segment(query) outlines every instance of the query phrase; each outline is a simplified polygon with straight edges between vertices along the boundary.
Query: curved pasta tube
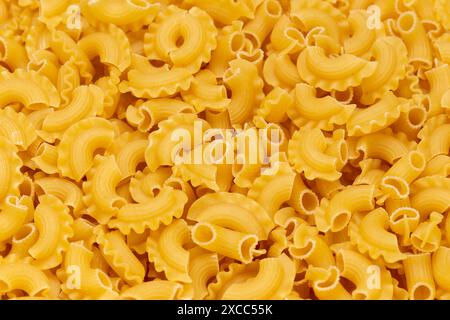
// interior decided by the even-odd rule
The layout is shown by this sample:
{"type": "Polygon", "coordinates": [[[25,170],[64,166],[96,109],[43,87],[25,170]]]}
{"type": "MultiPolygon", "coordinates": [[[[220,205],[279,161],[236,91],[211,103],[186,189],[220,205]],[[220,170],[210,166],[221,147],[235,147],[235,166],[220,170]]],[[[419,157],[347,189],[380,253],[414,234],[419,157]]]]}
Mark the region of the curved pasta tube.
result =
{"type": "Polygon", "coordinates": [[[18,262],[13,263],[0,264],[0,293],[3,294],[16,290],[23,290],[30,296],[46,296],[50,288],[49,281],[44,272],[35,267],[26,263],[18,262]]]}
{"type": "Polygon", "coordinates": [[[82,14],[88,19],[90,23],[108,23],[116,25],[126,30],[138,30],[144,25],[146,25],[152,22],[160,7],[159,3],[149,3],[148,1],[136,0],[125,1],[117,0],[110,1],[108,0],[96,0],[98,1],[80,0],[80,6],[82,14]]]}
{"type": "Polygon", "coordinates": [[[72,95],[72,99],[68,105],[62,109],[48,114],[43,121],[42,126],[42,130],[38,131],[40,136],[49,142],[53,142],[56,138],[60,140],[64,133],[69,127],[86,118],[93,117],[100,115],[103,111],[103,100],[104,98],[102,90],[98,87],[94,85],[87,86],[80,86],[74,89],[72,95]]]}
{"type": "Polygon", "coordinates": [[[369,17],[369,13],[365,10],[358,9],[354,9],[349,12],[348,18],[349,28],[352,32],[352,36],[344,40],[343,45],[345,53],[346,53],[366,58],[372,47],[377,40],[378,37],[384,33],[384,30],[372,29],[368,29],[367,22],[369,17]]]}
{"type": "Polygon", "coordinates": [[[184,192],[168,187],[166,187],[161,190],[157,196],[144,203],[130,203],[126,204],[120,208],[116,218],[111,220],[108,224],[111,228],[117,228],[124,234],[129,234],[133,230],[138,233],[142,233],[147,228],[154,230],[158,229],[161,223],[167,225],[171,223],[174,217],[179,219],[183,213],[184,207],[188,199],[184,192]]]}
{"type": "Polygon", "coordinates": [[[256,111],[253,121],[254,123],[261,122],[261,124],[270,122],[273,123],[278,123],[286,121],[288,119],[287,115],[287,111],[293,106],[294,100],[291,94],[287,91],[281,88],[276,87],[266,95],[260,106],[256,111]]]}
{"type": "Polygon", "coordinates": [[[190,207],[187,215],[187,219],[199,222],[207,222],[221,227],[226,228],[246,234],[253,234],[257,236],[259,240],[266,240],[274,225],[269,215],[259,203],[243,195],[235,193],[219,192],[204,195],[195,201],[190,207]]]}
{"type": "Polygon", "coordinates": [[[120,295],[120,299],[127,300],[174,300],[179,299],[183,291],[183,286],[179,283],[174,281],[164,280],[152,280],[154,281],[145,282],[131,287],[123,291],[120,295]]]}
{"type": "Polygon", "coordinates": [[[109,66],[114,66],[118,68],[121,73],[131,64],[131,53],[129,40],[123,30],[113,24],[104,25],[100,25],[98,31],[85,36],[78,41],[77,45],[91,61],[95,56],[99,56],[101,62],[109,66]]]}
{"type": "Polygon", "coordinates": [[[226,110],[231,100],[227,96],[226,87],[222,85],[218,85],[214,73],[208,70],[202,70],[196,74],[189,90],[181,93],[184,101],[193,105],[197,113],[207,110],[212,110],[216,112],[220,112],[226,110]]]}
{"type": "Polygon", "coordinates": [[[159,193],[163,187],[164,183],[171,175],[171,170],[162,166],[153,173],[149,171],[146,167],[143,172],[139,171],[131,178],[129,187],[131,195],[134,201],[141,203],[148,201],[159,193]]]}
{"type": "Polygon", "coordinates": [[[57,162],[58,153],[57,151],[57,147],[53,145],[46,143],[41,143],[36,151],[35,156],[31,158],[31,161],[37,169],[39,169],[48,174],[53,174],[58,173],[57,162]]]}
{"type": "Polygon", "coordinates": [[[272,217],[282,204],[289,200],[291,197],[294,183],[295,175],[287,162],[281,162],[276,165],[278,165],[278,169],[275,174],[267,175],[262,175],[255,179],[248,192],[247,196],[260,204],[266,211],[272,217]]]}
{"type": "Polygon", "coordinates": [[[306,187],[301,177],[297,174],[295,177],[291,195],[290,199],[286,202],[293,208],[300,213],[307,215],[312,215],[315,211],[319,205],[319,200],[317,195],[313,191],[306,187]]]}
{"type": "Polygon", "coordinates": [[[336,255],[337,265],[341,276],[351,281],[356,287],[351,293],[353,298],[358,300],[393,299],[393,290],[392,279],[389,272],[385,269],[373,264],[370,260],[360,253],[352,250],[343,249],[338,251],[336,255]],[[379,274],[373,274],[370,269],[375,267],[380,269],[379,274]],[[379,276],[379,279],[371,279],[375,276],[379,276]]]}
{"type": "Polygon", "coordinates": [[[2,136],[9,140],[14,144],[21,150],[24,151],[36,140],[37,136],[30,120],[21,112],[17,113],[10,106],[0,110],[0,123],[2,124],[0,128],[0,136],[2,136]]]}
{"type": "Polygon", "coordinates": [[[393,199],[403,199],[409,196],[409,184],[417,178],[425,168],[426,161],[425,160],[424,155],[417,151],[412,151],[401,158],[385,173],[380,183],[380,190],[393,199]]]}
{"type": "Polygon", "coordinates": [[[286,15],[282,15],[275,24],[270,35],[270,49],[277,52],[284,53],[295,53],[303,49],[305,45],[305,39],[303,35],[294,25],[290,18],[286,15]]]}
{"type": "Polygon", "coordinates": [[[63,176],[71,178],[79,182],[93,164],[94,153],[97,149],[102,148],[107,149],[112,142],[116,134],[113,125],[108,121],[102,118],[89,118],[80,121],[74,124],[65,131],[58,147],[58,156],[57,163],[59,171],[63,176]]]}
{"type": "Polygon", "coordinates": [[[139,132],[132,132],[134,133],[125,132],[118,138],[112,146],[109,151],[110,153],[114,154],[118,166],[123,176],[123,178],[131,176],[135,174],[139,165],[145,163],[145,151],[148,145],[147,135],[139,132]]]}
{"type": "Polygon", "coordinates": [[[421,254],[409,254],[403,262],[409,296],[411,300],[433,300],[435,296],[435,283],[433,277],[433,273],[430,253],[423,253],[421,254]]]}
{"type": "Polygon", "coordinates": [[[196,247],[189,250],[189,274],[192,280],[193,294],[193,299],[202,299],[206,297],[208,293],[207,287],[211,278],[216,276],[219,271],[219,259],[217,253],[210,252],[199,247],[196,247]]]}
{"type": "Polygon", "coordinates": [[[203,248],[213,252],[216,252],[221,255],[235,259],[244,263],[251,263],[255,255],[258,255],[265,251],[255,249],[258,244],[258,237],[252,234],[246,234],[225,228],[206,222],[199,222],[192,228],[191,233],[192,241],[196,244],[203,248]]]}
{"type": "Polygon", "coordinates": [[[23,182],[23,177],[19,169],[22,167],[22,162],[20,158],[17,154],[17,148],[10,142],[3,137],[0,137],[0,200],[4,199],[8,196],[17,196],[19,193],[19,185],[23,182]]]}
{"type": "Polygon", "coordinates": [[[306,272],[305,277],[309,282],[313,289],[314,293],[319,299],[324,300],[332,299],[335,300],[351,300],[352,298],[351,294],[346,290],[340,282],[340,273],[337,267],[331,266],[327,268],[313,267],[309,267],[306,272]]]}
{"type": "Polygon", "coordinates": [[[17,102],[21,104],[26,108],[33,110],[40,110],[49,107],[58,108],[60,104],[60,97],[54,85],[45,77],[40,75],[33,71],[28,72],[22,69],[16,69],[13,73],[5,72],[0,72],[0,92],[3,92],[0,96],[0,107],[2,108],[10,104],[17,102]]]}
{"type": "Polygon", "coordinates": [[[372,259],[377,259],[381,256],[388,263],[392,263],[406,259],[406,255],[402,253],[399,249],[396,236],[393,234],[387,231],[389,224],[389,217],[386,211],[382,208],[378,208],[365,215],[358,225],[354,221],[350,221],[348,230],[351,242],[356,246],[361,253],[365,253],[367,252],[372,259]]]}
{"type": "Polygon", "coordinates": [[[347,146],[344,137],[344,131],[340,129],[333,132],[332,138],[326,138],[320,129],[301,128],[293,134],[288,145],[288,157],[291,164],[298,173],[304,172],[305,176],[308,180],[312,180],[319,178],[330,181],[337,180],[341,177],[342,173],[339,171],[343,166],[347,160],[347,146]]]}
{"type": "Polygon", "coordinates": [[[450,281],[449,277],[448,270],[450,266],[450,248],[443,246],[441,246],[433,253],[431,262],[433,275],[435,281],[438,286],[446,291],[450,291],[450,281]]]}
{"type": "Polygon", "coordinates": [[[242,17],[250,18],[254,18],[254,9],[250,1],[244,1],[222,0],[211,2],[207,0],[186,0],[186,4],[198,7],[206,11],[214,20],[226,25],[232,24],[235,21],[242,17]]]}
{"type": "Polygon", "coordinates": [[[374,200],[376,190],[374,185],[359,185],[355,186],[348,186],[334,195],[329,202],[325,201],[321,203],[322,210],[315,213],[315,218],[318,229],[323,232],[331,230],[333,232],[337,232],[343,230],[348,225],[353,214],[362,211],[366,211],[373,210],[375,205],[374,200]]]}
{"type": "Polygon", "coordinates": [[[395,37],[384,37],[376,40],[372,48],[372,56],[374,60],[378,62],[374,73],[370,76],[364,79],[361,84],[362,94],[360,101],[365,104],[372,104],[378,99],[382,98],[388,91],[397,89],[399,84],[400,80],[404,78],[406,74],[406,67],[408,63],[407,49],[401,40],[395,37]]]}
{"type": "Polygon", "coordinates": [[[295,273],[295,269],[293,261],[284,254],[276,258],[266,258],[256,262],[258,265],[257,273],[252,277],[246,279],[242,283],[237,282],[230,284],[223,292],[222,296],[217,298],[226,300],[233,299],[274,299],[272,300],[282,299],[288,295],[292,289],[295,273]]]}
{"type": "Polygon", "coordinates": [[[251,33],[258,41],[259,47],[264,41],[277,21],[281,17],[282,11],[282,7],[278,1],[270,0],[264,0],[263,3],[259,5],[255,13],[255,17],[246,24],[243,30],[247,33],[251,33]]]}
{"type": "Polygon", "coordinates": [[[242,124],[250,118],[253,114],[253,110],[254,106],[259,104],[264,99],[263,86],[263,81],[259,76],[256,66],[245,60],[235,59],[230,62],[229,67],[225,72],[223,76],[223,81],[230,89],[232,93],[231,101],[228,107],[228,111],[230,116],[231,124],[242,124]],[[243,88],[242,83],[249,84],[243,88]]]}
{"type": "Polygon", "coordinates": [[[286,90],[290,90],[295,87],[297,83],[301,82],[301,78],[299,75],[296,65],[292,61],[288,54],[282,54],[273,52],[275,53],[270,53],[264,63],[263,70],[263,76],[265,81],[269,84],[274,87],[280,87],[286,90]]]}
{"type": "Polygon", "coordinates": [[[27,218],[30,212],[30,204],[31,198],[23,196],[19,198],[15,196],[7,196],[3,203],[1,204],[0,209],[0,243],[16,235],[19,230],[21,229],[27,218]]]}
{"type": "Polygon", "coordinates": [[[59,67],[59,63],[57,57],[52,53],[46,50],[39,50],[35,52],[31,58],[26,67],[27,71],[34,71],[38,74],[46,77],[50,80],[52,84],[57,84],[58,71],[59,67]]]}
{"type": "Polygon", "coordinates": [[[152,132],[149,136],[149,143],[145,153],[145,161],[149,169],[153,172],[159,167],[163,165],[173,165],[177,155],[182,148],[186,150],[191,150],[197,145],[202,143],[201,139],[196,140],[195,137],[203,137],[204,131],[210,128],[208,123],[194,115],[189,114],[185,115],[176,114],[158,125],[159,129],[152,132]]]}
{"type": "Polygon", "coordinates": [[[29,250],[30,255],[34,258],[33,264],[41,269],[51,269],[61,264],[63,260],[62,255],[68,250],[69,244],[69,238],[73,236],[73,231],[72,227],[73,219],[69,213],[68,209],[57,197],[50,195],[44,195],[39,197],[39,203],[34,213],[34,221],[39,232],[39,236],[35,244],[29,250]]]}
{"type": "Polygon", "coordinates": [[[356,107],[354,104],[343,104],[330,96],[326,96],[321,98],[316,98],[316,90],[314,87],[304,83],[300,83],[295,86],[295,103],[287,110],[287,114],[297,127],[317,128],[328,131],[334,130],[335,125],[343,125],[349,120],[356,107]],[[320,108],[316,107],[320,104],[320,108]]]}
{"type": "Polygon", "coordinates": [[[160,229],[151,235],[147,240],[147,244],[146,248],[149,261],[154,263],[156,271],[160,272],[164,271],[165,274],[168,280],[173,281],[177,281],[191,284],[192,280],[189,274],[189,251],[183,247],[190,241],[190,232],[187,223],[183,220],[177,220],[168,226],[160,229]]]}
{"type": "Polygon", "coordinates": [[[448,199],[450,199],[450,178],[435,176],[431,176],[418,179],[411,185],[411,206],[418,210],[421,214],[421,217],[427,218],[433,211],[444,214],[450,206],[450,203],[448,199]]]}
{"type": "Polygon", "coordinates": [[[327,268],[336,264],[332,252],[322,236],[319,235],[319,231],[314,227],[304,224],[302,224],[297,226],[294,232],[292,244],[289,247],[289,253],[294,258],[304,260],[310,265],[316,267],[327,268]]]}
{"type": "Polygon", "coordinates": [[[435,117],[429,118],[417,136],[421,139],[417,148],[420,151],[424,154],[427,160],[430,160],[437,156],[442,154],[447,155],[450,149],[450,125],[447,121],[447,116],[444,114],[435,117]]]}
{"type": "Polygon", "coordinates": [[[63,178],[53,177],[43,177],[34,180],[34,183],[41,189],[43,194],[51,195],[56,197],[62,201],[66,206],[71,207],[74,213],[79,212],[83,207],[82,197],[82,193],[79,187],[74,183],[68,180],[63,178]]]}
{"type": "Polygon", "coordinates": [[[349,54],[344,54],[334,58],[327,57],[323,48],[315,46],[310,46],[301,52],[298,58],[297,63],[298,73],[303,80],[314,87],[318,87],[326,91],[336,90],[340,91],[344,91],[348,88],[360,85],[365,77],[366,79],[375,72],[377,66],[377,62],[368,61],[349,54]]]}
{"type": "Polygon", "coordinates": [[[72,242],[70,244],[64,260],[64,267],[58,277],[63,280],[62,290],[70,299],[108,299],[117,298],[117,294],[113,289],[113,284],[109,276],[103,271],[97,268],[90,267],[94,255],[92,251],[88,249],[80,242],[72,242]],[[76,280],[78,276],[79,281],[76,280]]]}
{"type": "Polygon", "coordinates": [[[420,67],[427,69],[431,67],[432,63],[432,48],[425,30],[415,11],[407,11],[402,13],[401,13],[397,20],[397,30],[399,31],[400,35],[408,50],[408,54],[409,62],[414,65],[416,69],[420,67]]]}
{"type": "Polygon", "coordinates": [[[436,175],[446,177],[450,176],[450,157],[446,155],[438,155],[427,162],[424,170],[419,177],[423,177],[436,175]]]}
{"type": "Polygon", "coordinates": [[[166,64],[161,67],[153,67],[145,57],[136,54],[132,54],[131,65],[127,74],[127,80],[123,80],[119,85],[119,89],[122,93],[131,92],[134,96],[144,98],[155,98],[171,96],[172,95],[183,90],[188,90],[193,80],[192,74],[187,69],[177,67],[171,68],[166,64]]]}
{"type": "Polygon", "coordinates": [[[217,45],[216,38],[217,34],[217,30],[211,17],[204,11],[197,7],[193,7],[187,11],[172,5],[173,6],[169,6],[159,13],[155,20],[150,26],[144,38],[144,52],[148,58],[162,60],[173,65],[175,68],[185,68],[188,72],[195,73],[201,68],[202,63],[210,62],[211,56],[211,51],[215,49],[217,45]]]}
{"type": "Polygon", "coordinates": [[[0,36],[0,61],[4,62],[11,70],[20,69],[25,69],[28,61],[28,57],[24,47],[19,43],[10,37],[0,36]]]}
{"type": "Polygon", "coordinates": [[[103,256],[109,265],[124,281],[130,285],[136,285],[143,282],[145,274],[145,268],[127,245],[122,234],[118,231],[104,232],[101,228],[95,231],[97,234],[96,241],[98,244],[103,256]]]}
{"type": "Polygon", "coordinates": [[[120,208],[128,203],[126,200],[117,194],[116,188],[123,176],[115,160],[114,156],[98,156],[95,157],[93,166],[86,174],[87,180],[83,184],[83,190],[84,192],[83,201],[87,207],[87,214],[93,217],[101,224],[106,224],[110,219],[118,214],[120,208]]]}

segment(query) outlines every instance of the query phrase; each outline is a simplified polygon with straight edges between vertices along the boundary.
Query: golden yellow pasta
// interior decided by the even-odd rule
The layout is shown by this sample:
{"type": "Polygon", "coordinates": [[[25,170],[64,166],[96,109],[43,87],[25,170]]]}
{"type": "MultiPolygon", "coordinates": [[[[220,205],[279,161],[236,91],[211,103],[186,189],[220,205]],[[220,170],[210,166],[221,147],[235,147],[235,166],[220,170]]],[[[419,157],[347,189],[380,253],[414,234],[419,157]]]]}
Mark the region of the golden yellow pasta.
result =
{"type": "Polygon", "coordinates": [[[109,300],[205,300],[222,299],[271,300],[351,300],[450,299],[450,7],[445,0],[0,0],[0,300],[12,299],[109,300]]]}

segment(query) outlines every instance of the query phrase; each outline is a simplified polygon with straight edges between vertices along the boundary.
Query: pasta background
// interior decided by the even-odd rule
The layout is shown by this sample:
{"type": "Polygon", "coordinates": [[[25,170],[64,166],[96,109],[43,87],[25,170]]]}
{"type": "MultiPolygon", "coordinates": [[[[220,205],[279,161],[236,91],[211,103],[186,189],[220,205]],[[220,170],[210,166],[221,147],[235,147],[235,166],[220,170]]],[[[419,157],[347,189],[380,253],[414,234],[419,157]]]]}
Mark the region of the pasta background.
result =
{"type": "Polygon", "coordinates": [[[344,0],[139,0],[28,0],[0,0],[0,300],[7,299],[400,299],[450,299],[450,7],[443,1],[375,0],[376,15],[370,8],[374,1],[344,0]],[[223,162],[208,161],[204,152],[215,156],[226,146],[223,162]]]}

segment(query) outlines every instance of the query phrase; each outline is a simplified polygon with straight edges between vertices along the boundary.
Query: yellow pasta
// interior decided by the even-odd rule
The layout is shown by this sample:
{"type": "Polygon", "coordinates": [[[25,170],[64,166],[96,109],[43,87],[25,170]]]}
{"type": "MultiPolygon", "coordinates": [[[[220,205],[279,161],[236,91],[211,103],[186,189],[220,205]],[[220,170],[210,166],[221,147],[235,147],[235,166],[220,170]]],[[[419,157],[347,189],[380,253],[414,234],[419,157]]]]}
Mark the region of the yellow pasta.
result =
{"type": "Polygon", "coordinates": [[[450,299],[450,45],[450,5],[444,0],[0,0],[0,299],[25,300],[191,300],[232,299],[281,300],[395,300],[450,299]]]}

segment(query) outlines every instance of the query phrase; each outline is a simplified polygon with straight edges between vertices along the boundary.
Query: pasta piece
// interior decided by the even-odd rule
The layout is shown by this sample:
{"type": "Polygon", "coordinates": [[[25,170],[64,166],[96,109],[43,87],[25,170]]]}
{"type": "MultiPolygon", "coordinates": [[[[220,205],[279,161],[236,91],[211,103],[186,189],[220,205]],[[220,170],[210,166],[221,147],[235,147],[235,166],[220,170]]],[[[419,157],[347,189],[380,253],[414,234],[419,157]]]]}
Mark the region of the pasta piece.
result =
{"type": "Polygon", "coordinates": [[[249,7],[250,1],[244,1],[222,0],[211,2],[207,0],[186,0],[186,4],[188,4],[192,6],[196,6],[206,11],[214,20],[226,25],[231,24],[237,20],[241,17],[252,18],[254,17],[253,10],[252,6],[249,7]]]}
{"type": "Polygon", "coordinates": [[[1,295],[16,290],[23,290],[30,296],[44,296],[49,292],[50,287],[48,279],[44,273],[36,267],[25,263],[16,262],[12,263],[0,264],[0,279],[2,283],[2,287],[0,291],[1,295]]]}
{"type": "Polygon", "coordinates": [[[251,33],[258,41],[258,46],[259,48],[268,35],[278,19],[281,17],[282,12],[282,8],[278,1],[270,0],[266,0],[260,5],[259,5],[255,13],[255,17],[246,24],[243,30],[247,33],[251,33]]]}
{"type": "Polygon", "coordinates": [[[138,233],[142,233],[147,228],[154,230],[158,229],[161,223],[167,225],[171,223],[174,217],[179,219],[183,213],[183,209],[188,199],[184,192],[168,187],[166,187],[161,190],[157,196],[144,203],[128,203],[120,208],[116,218],[109,221],[108,226],[112,228],[117,228],[124,234],[128,235],[133,230],[138,233]]]}
{"type": "Polygon", "coordinates": [[[428,113],[428,117],[430,118],[443,112],[444,105],[443,104],[443,99],[450,86],[450,67],[447,63],[427,71],[425,75],[429,82],[430,90],[429,96],[430,102],[428,113]]]}
{"type": "Polygon", "coordinates": [[[217,253],[210,252],[198,247],[194,247],[196,248],[191,249],[189,253],[190,260],[189,263],[189,274],[192,279],[193,293],[193,299],[201,299],[205,298],[208,293],[207,287],[211,279],[216,276],[219,271],[219,259],[217,253]]]}
{"type": "Polygon", "coordinates": [[[146,282],[130,287],[121,293],[120,298],[126,300],[174,300],[180,298],[183,291],[183,286],[179,283],[174,281],[162,280],[156,280],[152,281],[146,282]]]}
{"type": "Polygon", "coordinates": [[[377,259],[381,256],[387,263],[392,263],[403,260],[407,257],[399,249],[397,239],[394,234],[387,231],[389,217],[386,211],[382,208],[377,208],[369,213],[360,221],[359,225],[353,221],[349,223],[349,234],[352,244],[358,247],[358,249],[362,254],[367,252],[372,259],[377,259]]]}
{"type": "Polygon", "coordinates": [[[3,124],[0,128],[0,136],[4,137],[10,141],[20,149],[18,150],[25,150],[36,140],[37,136],[33,127],[31,123],[23,113],[19,113],[15,112],[12,108],[6,107],[0,111],[0,122],[3,124]]]}
{"type": "Polygon", "coordinates": [[[301,52],[298,58],[297,63],[298,72],[300,76],[304,81],[313,86],[318,87],[326,91],[334,90],[343,91],[350,87],[360,85],[364,79],[369,77],[375,72],[378,63],[373,61],[367,61],[350,54],[344,54],[335,58],[331,58],[327,56],[323,48],[316,46],[310,46],[301,52]]]}
{"type": "Polygon", "coordinates": [[[148,139],[146,134],[142,134],[139,132],[125,132],[119,137],[115,141],[115,142],[109,150],[109,152],[115,156],[117,164],[121,172],[123,178],[129,177],[134,175],[140,166],[145,163],[145,151],[148,145],[148,139]]]}
{"type": "Polygon", "coordinates": [[[291,59],[289,55],[280,53],[271,53],[265,61],[263,68],[263,73],[264,79],[267,83],[273,87],[280,87],[286,90],[290,90],[295,87],[297,83],[301,82],[301,78],[298,72],[297,68],[295,64],[291,59]]]}
{"type": "Polygon", "coordinates": [[[405,270],[405,274],[407,283],[408,293],[412,300],[433,300],[435,296],[435,286],[431,262],[431,256],[428,252],[423,254],[408,255],[403,262],[405,270]]]}
{"type": "Polygon", "coordinates": [[[441,214],[434,212],[430,214],[429,220],[421,223],[411,235],[411,243],[416,250],[427,253],[436,251],[439,247],[441,240],[441,231],[437,225],[442,222],[443,218],[441,214]]]}
{"type": "Polygon", "coordinates": [[[20,171],[21,165],[22,167],[22,162],[20,158],[17,154],[17,148],[10,142],[3,137],[0,137],[0,200],[2,200],[9,196],[19,196],[19,185],[23,182],[23,177],[20,171]]]}
{"type": "Polygon", "coordinates": [[[314,293],[319,299],[324,300],[332,299],[335,300],[350,300],[352,296],[343,286],[340,282],[340,273],[336,266],[330,266],[329,268],[309,267],[306,273],[305,277],[309,282],[314,291],[314,293]]]}
{"type": "Polygon", "coordinates": [[[27,218],[30,212],[30,204],[31,198],[23,196],[19,198],[15,196],[8,196],[2,204],[0,208],[0,243],[14,236],[21,229],[27,218]]]}
{"type": "Polygon", "coordinates": [[[450,249],[444,246],[440,246],[433,254],[431,263],[432,265],[432,270],[433,276],[435,281],[438,286],[446,291],[450,291],[450,283],[448,273],[447,271],[450,263],[449,255],[450,253],[450,249]]]}
{"type": "Polygon", "coordinates": [[[448,201],[450,193],[450,179],[448,178],[436,176],[429,176],[416,180],[411,186],[411,205],[420,212],[422,218],[427,218],[433,211],[444,214],[450,206],[450,202],[448,201]]]}
{"type": "Polygon", "coordinates": [[[193,203],[190,207],[187,215],[187,219],[199,222],[207,222],[221,227],[226,228],[246,234],[253,234],[257,236],[259,240],[266,240],[274,225],[269,215],[259,203],[243,195],[235,193],[218,192],[218,193],[207,194],[201,197],[193,203]]]}
{"type": "MultiPolygon", "coordinates": [[[[83,207],[82,197],[82,193],[79,187],[74,183],[67,179],[54,177],[43,177],[39,178],[35,178],[34,182],[38,188],[42,190],[42,194],[51,195],[56,197],[61,200],[63,204],[71,208],[74,214],[78,213],[83,207]]],[[[38,195],[40,195],[40,191],[38,191],[38,195]]]]}
{"type": "Polygon", "coordinates": [[[177,281],[185,283],[191,283],[192,279],[189,275],[189,251],[184,248],[191,239],[189,229],[186,222],[183,220],[177,220],[168,226],[160,229],[147,239],[147,251],[149,261],[154,263],[156,271],[160,272],[164,271],[166,278],[171,281],[177,281]]]}

